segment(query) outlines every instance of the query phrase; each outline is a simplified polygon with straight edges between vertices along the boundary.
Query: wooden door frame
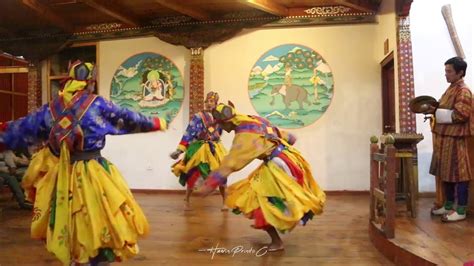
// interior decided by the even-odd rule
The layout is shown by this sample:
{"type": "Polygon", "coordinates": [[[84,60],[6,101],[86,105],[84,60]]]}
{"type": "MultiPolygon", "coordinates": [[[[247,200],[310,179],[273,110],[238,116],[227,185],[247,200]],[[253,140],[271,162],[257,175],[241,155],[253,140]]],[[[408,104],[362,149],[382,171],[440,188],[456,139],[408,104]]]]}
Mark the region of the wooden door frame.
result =
{"type": "MultiPolygon", "coordinates": [[[[46,90],[47,98],[47,102],[50,102],[53,98],[53,96],[51,90],[51,82],[54,80],[62,80],[68,77],[67,75],[51,75],[52,58],[55,54],[53,54],[46,61],[46,72],[47,70],[46,77],[47,83],[46,90]]],[[[98,42],[77,42],[79,43],[74,43],[69,46],[65,47],[58,52],[56,54],[61,53],[61,51],[71,48],[83,47],[90,46],[94,46],[96,50],[95,58],[96,57],[95,63],[95,67],[98,67],[99,55],[99,46],[98,42]]],[[[96,94],[100,96],[99,89],[99,74],[97,71],[96,80],[96,94]]]]}
{"type": "Polygon", "coordinates": [[[394,52],[392,51],[380,62],[381,70],[381,87],[382,113],[381,111],[382,119],[382,131],[384,134],[387,130],[385,123],[386,122],[384,118],[384,107],[385,101],[384,96],[384,68],[385,68],[391,64],[393,65],[393,81],[394,85],[393,92],[393,115],[394,116],[389,119],[393,119],[393,132],[397,131],[396,130],[396,111],[395,100],[396,102],[395,95],[395,67],[394,52]]]}

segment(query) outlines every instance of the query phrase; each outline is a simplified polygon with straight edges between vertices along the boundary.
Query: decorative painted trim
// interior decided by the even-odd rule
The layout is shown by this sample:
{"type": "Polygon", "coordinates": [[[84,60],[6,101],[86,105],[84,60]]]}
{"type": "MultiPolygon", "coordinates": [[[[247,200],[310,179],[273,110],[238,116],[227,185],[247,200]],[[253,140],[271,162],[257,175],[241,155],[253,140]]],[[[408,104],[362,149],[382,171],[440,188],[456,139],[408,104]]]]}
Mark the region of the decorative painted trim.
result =
{"type": "Polygon", "coordinates": [[[192,48],[190,49],[192,57],[193,56],[202,56],[203,50],[200,46],[199,48],[192,48]]]}
{"type": "Polygon", "coordinates": [[[297,26],[324,25],[346,24],[361,23],[376,23],[376,15],[372,13],[342,13],[334,16],[326,15],[303,15],[283,17],[268,16],[249,18],[243,18],[225,19],[210,21],[192,21],[194,20],[182,21],[178,20],[174,21],[171,20],[161,24],[154,24],[142,27],[130,28],[122,28],[108,29],[93,31],[87,31],[74,33],[72,37],[73,41],[79,41],[114,38],[124,38],[129,37],[151,35],[158,31],[163,30],[168,31],[175,26],[177,32],[182,28],[201,25],[215,25],[231,27],[240,23],[262,22],[262,27],[297,26]]]}
{"type": "Polygon", "coordinates": [[[119,23],[103,23],[101,24],[96,24],[88,26],[86,28],[87,31],[97,31],[110,30],[119,28],[123,27],[123,24],[119,23]]]}
{"type": "MultiPolygon", "coordinates": [[[[295,9],[291,16],[283,17],[274,16],[263,12],[252,11],[231,13],[226,15],[221,19],[205,21],[198,21],[186,16],[169,17],[159,18],[152,21],[149,25],[138,27],[128,27],[120,23],[107,23],[90,25],[77,32],[73,33],[70,41],[86,41],[90,40],[122,38],[151,35],[160,30],[167,31],[173,30],[179,32],[190,26],[215,25],[221,27],[233,27],[248,24],[257,23],[258,27],[291,26],[325,25],[355,23],[376,23],[376,12],[362,12],[343,6],[326,6],[324,7],[315,7],[307,9],[295,9]]],[[[32,32],[25,36],[3,39],[0,42],[54,38],[68,36],[66,33],[51,30],[48,32],[32,32]]]]}
{"type": "Polygon", "coordinates": [[[304,10],[305,13],[311,15],[326,15],[333,16],[342,13],[348,13],[351,9],[347,7],[343,6],[324,6],[322,7],[313,7],[309,9],[304,10]]]}
{"type": "Polygon", "coordinates": [[[185,16],[176,16],[172,17],[164,17],[155,19],[150,22],[152,23],[150,24],[159,26],[162,25],[179,25],[185,23],[187,23],[193,20],[191,17],[185,16]]]}
{"type": "Polygon", "coordinates": [[[414,79],[413,66],[412,49],[410,29],[410,22],[409,17],[398,17],[397,30],[397,40],[398,62],[398,71],[399,93],[399,115],[400,133],[416,133],[416,118],[414,113],[409,110],[409,101],[414,98],[414,79]]]}
{"type": "Polygon", "coordinates": [[[376,14],[363,13],[365,14],[342,14],[334,16],[291,16],[263,25],[263,27],[271,27],[286,26],[284,27],[293,26],[303,26],[326,25],[344,24],[365,23],[376,23],[376,14]]]}

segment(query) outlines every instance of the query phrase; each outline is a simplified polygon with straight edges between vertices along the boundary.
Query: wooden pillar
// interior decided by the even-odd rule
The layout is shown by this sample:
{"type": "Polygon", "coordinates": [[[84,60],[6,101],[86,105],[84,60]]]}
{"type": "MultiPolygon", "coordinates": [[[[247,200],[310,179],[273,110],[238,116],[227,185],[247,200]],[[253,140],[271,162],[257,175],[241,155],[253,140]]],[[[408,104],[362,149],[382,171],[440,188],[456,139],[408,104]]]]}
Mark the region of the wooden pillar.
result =
{"type": "Polygon", "coordinates": [[[200,46],[199,48],[191,48],[190,78],[189,95],[189,118],[191,119],[194,114],[204,109],[204,71],[203,50],[200,46]]]}
{"type": "Polygon", "coordinates": [[[398,67],[399,107],[399,111],[400,133],[416,133],[416,119],[415,114],[410,111],[409,106],[409,101],[415,96],[414,89],[413,62],[412,57],[412,49],[409,17],[403,17],[399,16],[397,25],[398,25],[397,35],[398,67]]]}
{"type": "MultiPolygon", "coordinates": [[[[410,22],[408,14],[397,16],[397,53],[398,69],[399,107],[399,117],[400,133],[416,133],[416,115],[409,110],[409,101],[415,97],[414,88],[414,80],[413,65],[412,48],[410,28],[410,22]]],[[[418,196],[418,165],[416,144],[413,148],[413,174],[414,196],[416,199],[418,196]]]]}
{"type": "Polygon", "coordinates": [[[41,71],[40,64],[38,63],[30,63],[28,67],[28,113],[32,113],[31,112],[36,110],[41,104],[41,97],[42,93],[41,88],[41,71]]]}

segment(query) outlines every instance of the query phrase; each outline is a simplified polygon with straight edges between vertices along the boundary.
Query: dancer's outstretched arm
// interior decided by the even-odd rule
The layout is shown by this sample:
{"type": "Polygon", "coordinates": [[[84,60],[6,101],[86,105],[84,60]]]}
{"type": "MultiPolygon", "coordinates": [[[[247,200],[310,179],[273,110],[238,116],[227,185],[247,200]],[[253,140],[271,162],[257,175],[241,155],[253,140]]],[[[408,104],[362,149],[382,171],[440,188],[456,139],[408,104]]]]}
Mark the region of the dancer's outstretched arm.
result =
{"type": "Polygon", "coordinates": [[[292,145],[296,142],[297,139],[295,135],[284,130],[279,129],[280,137],[284,140],[289,144],[292,145]]]}
{"type": "Polygon", "coordinates": [[[0,143],[5,143],[8,149],[14,150],[27,147],[48,139],[48,137],[52,123],[52,118],[49,110],[49,106],[45,104],[36,111],[16,120],[7,122],[1,123],[0,128],[0,143]]]}
{"type": "Polygon", "coordinates": [[[190,143],[197,139],[198,135],[205,130],[203,122],[199,114],[195,114],[192,118],[187,127],[178,146],[174,152],[170,154],[171,158],[173,159],[177,159],[181,153],[186,152],[187,149],[190,143]]]}
{"type": "Polygon", "coordinates": [[[118,135],[134,133],[155,131],[159,130],[163,131],[167,129],[167,125],[170,119],[169,116],[165,119],[157,117],[148,117],[141,114],[119,106],[99,96],[94,102],[93,104],[98,105],[100,112],[100,116],[104,118],[109,123],[112,125],[112,129],[108,134],[118,135]]]}
{"type": "Polygon", "coordinates": [[[234,138],[229,154],[225,156],[219,168],[212,172],[207,178],[205,184],[200,188],[200,193],[205,196],[212,192],[217,186],[226,184],[228,176],[232,173],[240,170],[246,166],[255,159],[261,157],[265,154],[268,154],[274,146],[274,143],[266,140],[263,136],[251,133],[237,133],[234,138]]]}

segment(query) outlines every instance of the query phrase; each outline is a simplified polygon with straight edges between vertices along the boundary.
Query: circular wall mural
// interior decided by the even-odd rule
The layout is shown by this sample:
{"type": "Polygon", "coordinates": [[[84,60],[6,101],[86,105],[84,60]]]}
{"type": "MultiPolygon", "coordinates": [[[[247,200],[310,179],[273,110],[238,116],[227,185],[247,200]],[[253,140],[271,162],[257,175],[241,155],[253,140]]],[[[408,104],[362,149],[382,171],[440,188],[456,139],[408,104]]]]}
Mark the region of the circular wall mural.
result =
{"type": "Polygon", "coordinates": [[[111,84],[110,97],[113,102],[123,107],[138,111],[145,115],[163,117],[167,114],[171,114],[174,119],[181,107],[184,96],[182,75],[174,63],[161,55],[148,52],[135,55],[129,58],[119,66],[114,75],[111,84]]]}
{"type": "Polygon", "coordinates": [[[285,44],[271,49],[261,56],[252,68],[249,78],[248,87],[249,96],[254,107],[259,115],[267,118],[275,125],[284,128],[300,128],[312,124],[324,114],[331,102],[334,92],[334,83],[332,71],[322,56],[310,48],[305,46],[293,44],[285,44]]]}

